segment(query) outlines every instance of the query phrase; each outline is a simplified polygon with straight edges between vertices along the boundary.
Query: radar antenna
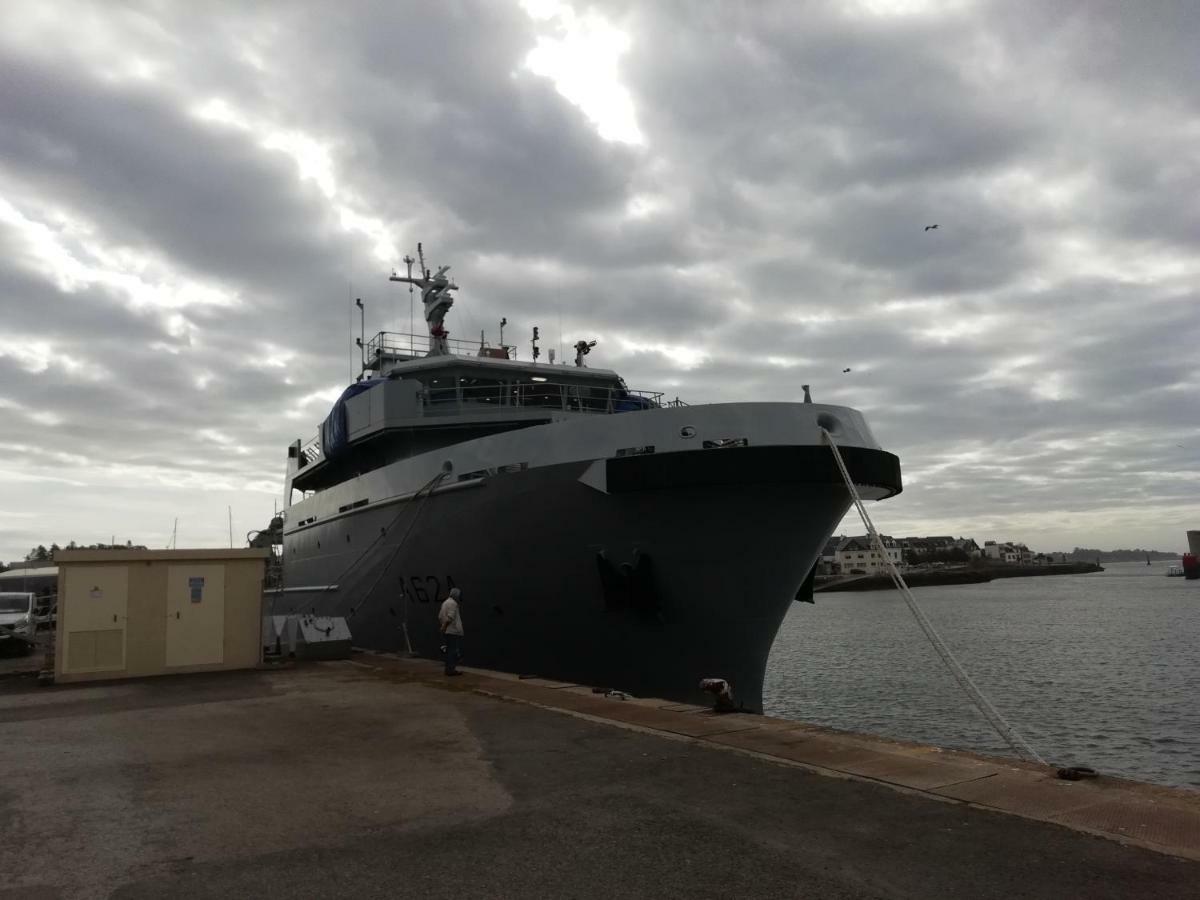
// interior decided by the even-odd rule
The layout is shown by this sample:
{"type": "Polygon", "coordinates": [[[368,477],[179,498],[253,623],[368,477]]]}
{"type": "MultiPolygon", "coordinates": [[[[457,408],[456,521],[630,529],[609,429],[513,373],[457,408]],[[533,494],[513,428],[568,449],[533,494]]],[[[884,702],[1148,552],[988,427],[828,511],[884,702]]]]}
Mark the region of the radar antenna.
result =
{"type": "Polygon", "coordinates": [[[581,340],[577,342],[574,346],[576,352],[575,363],[576,367],[584,367],[584,358],[598,342],[594,340],[589,342],[581,340]]]}

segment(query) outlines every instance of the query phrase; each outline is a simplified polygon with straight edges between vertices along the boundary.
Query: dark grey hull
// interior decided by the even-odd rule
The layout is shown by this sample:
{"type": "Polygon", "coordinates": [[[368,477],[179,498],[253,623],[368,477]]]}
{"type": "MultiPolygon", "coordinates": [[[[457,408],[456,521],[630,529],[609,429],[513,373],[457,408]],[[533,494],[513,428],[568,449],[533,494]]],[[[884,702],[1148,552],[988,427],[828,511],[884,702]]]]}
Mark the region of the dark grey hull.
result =
{"type": "MultiPolygon", "coordinates": [[[[475,485],[317,523],[285,536],[285,587],[338,584],[336,592],[279,594],[273,611],[347,616],[356,645],[387,651],[404,650],[404,622],[415,653],[432,658],[439,656],[438,605],[452,585],[463,590],[464,664],[626,690],[636,695],[699,701],[698,680],[710,676],[728,678],[744,707],[759,711],[765,664],[778,627],[825,542],[851,504],[845,486],[829,481],[772,480],[770,472],[738,470],[737,478],[711,477],[703,472],[671,483],[619,460],[610,462],[610,494],[578,482],[588,464],[574,463],[497,475],[475,485]],[[383,528],[387,535],[363,556],[383,528]]],[[[739,451],[719,451],[727,468],[739,451]]]]}

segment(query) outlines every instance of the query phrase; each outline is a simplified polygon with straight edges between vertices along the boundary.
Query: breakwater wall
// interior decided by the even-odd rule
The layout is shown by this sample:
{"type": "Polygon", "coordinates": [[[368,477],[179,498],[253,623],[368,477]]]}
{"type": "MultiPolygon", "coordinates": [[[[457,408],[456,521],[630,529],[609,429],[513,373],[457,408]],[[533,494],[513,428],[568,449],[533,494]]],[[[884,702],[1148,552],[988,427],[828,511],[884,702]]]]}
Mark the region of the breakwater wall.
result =
{"type": "MultiPolygon", "coordinates": [[[[1085,574],[1103,571],[1103,567],[1093,563],[1066,563],[1062,564],[1027,566],[1017,565],[921,570],[902,573],[909,587],[920,587],[984,583],[999,578],[1030,577],[1085,574]]],[[[895,589],[888,575],[870,575],[866,576],[829,576],[817,577],[813,593],[824,593],[844,591],[865,591],[895,589]]]]}

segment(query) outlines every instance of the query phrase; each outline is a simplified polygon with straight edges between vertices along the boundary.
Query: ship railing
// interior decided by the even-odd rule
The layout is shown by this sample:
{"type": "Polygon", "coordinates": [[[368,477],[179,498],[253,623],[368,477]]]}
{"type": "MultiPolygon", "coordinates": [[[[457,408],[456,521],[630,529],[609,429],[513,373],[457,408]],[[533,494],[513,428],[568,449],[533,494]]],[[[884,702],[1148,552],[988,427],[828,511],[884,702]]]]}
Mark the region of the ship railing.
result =
{"type": "MultiPolygon", "coordinates": [[[[366,347],[367,368],[376,368],[385,359],[399,359],[422,358],[428,355],[434,341],[429,334],[420,335],[398,332],[381,331],[369,340],[366,347]]],[[[513,345],[493,345],[484,340],[472,341],[446,337],[446,346],[452,356],[485,357],[504,359],[516,359],[517,347],[513,345]]]]}
{"type": "Polygon", "coordinates": [[[443,388],[426,388],[422,394],[425,415],[451,415],[511,411],[517,409],[542,409],[581,413],[609,414],[684,405],[681,400],[663,400],[663,393],[616,387],[547,382],[500,383],[480,386],[461,385],[443,388]]]}
{"type": "Polygon", "coordinates": [[[318,434],[302,445],[300,450],[299,463],[299,467],[302,468],[318,461],[323,458],[323,454],[320,436],[319,432],[318,434]]]}

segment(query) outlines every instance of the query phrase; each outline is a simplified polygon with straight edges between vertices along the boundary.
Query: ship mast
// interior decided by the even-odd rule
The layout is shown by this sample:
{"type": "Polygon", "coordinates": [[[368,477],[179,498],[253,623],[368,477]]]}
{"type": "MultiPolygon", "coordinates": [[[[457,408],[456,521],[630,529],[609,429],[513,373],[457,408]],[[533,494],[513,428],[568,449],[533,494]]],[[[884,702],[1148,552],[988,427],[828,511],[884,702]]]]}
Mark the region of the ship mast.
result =
{"type": "Polygon", "coordinates": [[[445,315],[454,303],[454,299],[449,292],[459,289],[446,275],[451,267],[443,266],[433,273],[426,267],[422,244],[418,242],[419,277],[413,278],[411,270],[411,257],[406,257],[409,267],[409,274],[403,277],[392,271],[389,281],[407,283],[420,288],[424,307],[424,315],[430,338],[428,356],[449,355],[448,334],[443,325],[445,315]]]}

